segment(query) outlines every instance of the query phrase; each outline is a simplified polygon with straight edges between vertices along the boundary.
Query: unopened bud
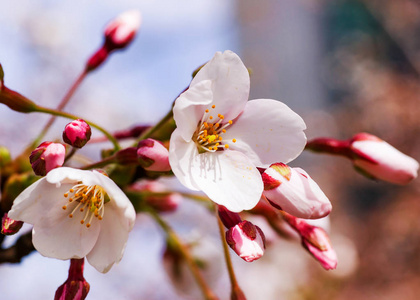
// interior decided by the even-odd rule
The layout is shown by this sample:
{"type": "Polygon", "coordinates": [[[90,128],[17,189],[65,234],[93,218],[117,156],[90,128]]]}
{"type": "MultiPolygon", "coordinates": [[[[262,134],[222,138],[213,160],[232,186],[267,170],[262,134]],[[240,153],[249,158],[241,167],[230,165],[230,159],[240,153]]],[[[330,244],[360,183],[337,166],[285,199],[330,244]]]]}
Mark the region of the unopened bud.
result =
{"type": "Polygon", "coordinates": [[[1,233],[4,235],[13,235],[17,233],[21,228],[23,226],[23,222],[14,220],[8,217],[7,213],[6,212],[2,218],[2,226],[1,233]]]}
{"type": "Polygon", "coordinates": [[[132,10],[121,14],[107,25],[104,33],[105,37],[105,41],[103,46],[88,60],[86,67],[89,72],[95,69],[103,63],[111,52],[118,49],[122,49],[129,45],[134,38],[141,25],[141,13],[137,10],[132,10]]]}
{"type": "Polygon", "coordinates": [[[171,169],[169,162],[169,153],[167,149],[158,141],[149,138],[144,140],[140,141],[137,147],[137,154],[138,160],[141,166],[145,169],[149,171],[153,171],[164,172],[170,171],[171,169]]]}
{"type": "Polygon", "coordinates": [[[88,293],[89,293],[90,287],[89,283],[85,280],[83,275],[84,263],[84,258],[80,259],[71,259],[70,264],[68,279],[58,288],[55,294],[54,300],[82,300],[86,298],[88,293]]]}
{"type": "Polygon", "coordinates": [[[318,260],[325,270],[335,269],[337,265],[337,257],[336,253],[332,247],[329,237],[326,231],[320,227],[315,226],[311,225],[306,221],[302,219],[296,218],[288,213],[283,213],[283,217],[290,226],[300,235],[302,242],[303,247],[316,259],[318,260]]]}
{"type": "Polygon", "coordinates": [[[352,139],[350,148],[353,153],[353,163],[356,169],[362,173],[371,177],[392,183],[403,185],[408,183],[417,177],[419,167],[419,163],[412,158],[404,154],[386,142],[372,135],[365,133],[356,134],[352,139]]]}
{"type": "Polygon", "coordinates": [[[65,146],[59,143],[46,142],[42,142],[30,155],[30,162],[35,174],[40,176],[44,176],[51,170],[55,168],[60,167],[63,165],[65,157],[65,146]]]}
{"type": "Polygon", "coordinates": [[[71,122],[66,125],[65,128],[63,132],[63,141],[70,145],[77,148],[81,148],[90,140],[91,134],[91,129],[89,125],[84,120],[80,119],[71,122]]]}
{"type": "Polygon", "coordinates": [[[337,257],[336,253],[332,247],[328,236],[326,232],[322,228],[311,226],[312,230],[309,231],[306,236],[302,236],[302,244],[313,256],[315,258],[319,261],[323,268],[327,270],[335,269],[337,265],[337,257]]]}
{"type": "Polygon", "coordinates": [[[300,218],[311,219],[321,218],[329,214],[332,208],[331,203],[319,187],[303,169],[297,168],[292,168],[282,163],[275,163],[265,170],[262,176],[264,187],[264,195],[270,203],[275,207],[300,218]]]}
{"type": "Polygon", "coordinates": [[[255,225],[248,221],[242,221],[242,222],[229,229],[226,233],[226,241],[230,247],[234,250],[236,254],[247,262],[251,262],[260,258],[264,254],[265,246],[265,237],[263,233],[259,227],[255,225]]]}
{"type": "Polygon", "coordinates": [[[38,108],[36,104],[22,95],[16,92],[5,87],[3,83],[1,81],[0,88],[0,103],[2,103],[9,107],[11,109],[18,112],[27,113],[34,112],[38,110],[38,108]]]}
{"type": "Polygon", "coordinates": [[[229,229],[240,223],[242,220],[239,214],[234,212],[229,211],[227,208],[221,205],[218,205],[218,214],[220,219],[225,227],[229,229]]]}
{"type": "Polygon", "coordinates": [[[117,49],[125,48],[128,44],[132,41],[140,27],[141,23],[141,16],[140,11],[136,10],[131,10],[121,14],[115,19],[108,24],[105,29],[105,36],[107,48],[111,51],[117,49]]]}

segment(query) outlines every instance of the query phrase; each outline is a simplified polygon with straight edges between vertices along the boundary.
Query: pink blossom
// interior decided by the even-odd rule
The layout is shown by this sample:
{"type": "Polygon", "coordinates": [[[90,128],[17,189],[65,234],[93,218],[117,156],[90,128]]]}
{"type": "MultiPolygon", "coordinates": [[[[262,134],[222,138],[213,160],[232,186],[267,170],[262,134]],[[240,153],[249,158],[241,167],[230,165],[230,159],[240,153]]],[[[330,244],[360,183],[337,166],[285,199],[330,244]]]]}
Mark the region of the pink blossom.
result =
{"type": "Polygon", "coordinates": [[[264,254],[265,246],[265,238],[263,233],[259,227],[254,225],[248,221],[243,221],[231,228],[226,232],[226,240],[228,244],[236,253],[240,257],[246,261],[251,262],[260,258],[264,254]]]}
{"type": "Polygon", "coordinates": [[[89,140],[91,136],[91,129],[89,125],[83,120],[82,119],[78,119],[67,124],[63,132],[63,141],[70,145],[77,148],[82,148],[89,140]]]}
{"type": "Polygon", "coordinates": [[[141,24],[141,13],[137,10],[131,10],[125,12],[121,14],[115,19],[108,24],[105,29],[105,33],[106,43],[111,44],[111,50],[126,47],[133,39],[135,35],[139,29],[141,24]]]}
{"type": "Polygon", "coordinates": [[[140,141],[137,148],[137,154],[138,160],[141,166],[147,170],[151,171],[155,171],[162,172],[170,171],[171,169],[169,162],[169,153],[167,149],[159,142],[155,140],[148,138],[148,139],[140,141]]]}
{"type": "Polygon", "coordinates": [[[68,279],[58,288],[55,295],[54,300],[82,300],[86,298],[88,293],[90,289],[90,285],[85,279],[83,275],[84,263],[84,258],[80,259],[71,259],[70,264],[68,279]]]}
{"type": "Polygon", "coordinates": [[[353,137],[350,147],[354,154],[353,163],[356,168],[366,175],[385,181],[396,184],[404,185],[410,182],[417,177],[419,167],[419,163],[412,158],[404,154],[386,142],[372,135],[365,133],[360,133],[353,137]]]}
{"type": "Polygon", "coordinates": [[[326,231],[320,227],[315,226],[311,225],[305,220],[297,218],[287,213],[283,213],[283,217],[289,224],[300,236],[302,240],[302,245],[314,258],[318,260],[325,270],[335,269],[337,265],[337,257],[336,253],[332,247],[330,240],[326,231]]]}
{"type": "Polygon", "coordinates": [[[65,148],[63,144],[57,143],[47,142],[43,142],[34,150],[32,152],[30,156],[30,162],[34,171],[36,175],[44,176],[50,171],[55,168],[60,167],[63,165],[65,157],[65,148]]]}
{"type": "Polygon", "coordinates": [[[299,168],[292,168],[282,163],[274,163],[262,174],[264,185],[264,195],[274,207],[275,207],[300,218],[313,219],[321,218],[329,214],[332,208],[330,201],[318,186],[305,171],[299,168]]]}

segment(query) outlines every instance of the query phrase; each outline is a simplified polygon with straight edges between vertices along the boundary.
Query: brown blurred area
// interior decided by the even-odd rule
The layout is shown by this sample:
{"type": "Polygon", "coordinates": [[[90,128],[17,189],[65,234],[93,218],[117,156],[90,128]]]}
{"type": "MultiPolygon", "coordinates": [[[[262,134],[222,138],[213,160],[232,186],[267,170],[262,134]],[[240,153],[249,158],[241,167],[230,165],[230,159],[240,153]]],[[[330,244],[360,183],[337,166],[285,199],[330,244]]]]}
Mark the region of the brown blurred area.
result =
{"type": "MultiPolygon", "coordinates": [[[[420,161],[420,2],[408,0],[370,0],[308,1],[298,0],[264,1],[264,5],[248,0],[238,4],[244,62],[253,69],[251,94],[282,100],[303,116],[308,126],[308,139],[323,136],[346,139],[359,132],[369,132],[385,140],[406,154],[420,161]]],[[[347,266],[349,271],[325,271],[315,264],[310,267],[310,280],[296,290],[292,299],[370,299],[392,300],[403,299],[419,299],[420,291],[420,199],[419,178],[403,187],[370,180],[356,173],[349,162],[341,158],[305,153],[297,163],[309,172],[320,185],[334,204],[331,215],[332,241],[335,235],[343,236],[352,241],[357,253],[357,259],[348,257],[344,246],[337,248],[339,263],[347,266]]]]}

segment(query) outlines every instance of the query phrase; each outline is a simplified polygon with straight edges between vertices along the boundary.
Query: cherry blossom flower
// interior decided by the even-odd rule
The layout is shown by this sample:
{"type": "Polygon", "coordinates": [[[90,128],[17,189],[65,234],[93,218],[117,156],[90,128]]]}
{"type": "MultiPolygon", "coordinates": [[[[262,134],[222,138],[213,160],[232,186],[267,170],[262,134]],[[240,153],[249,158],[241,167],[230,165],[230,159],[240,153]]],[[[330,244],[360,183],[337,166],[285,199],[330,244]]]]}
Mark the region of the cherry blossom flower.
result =
{"type": "Polygon", "coordinates": [[[74,258],[78,259],[86,257],[89,263],[99,271],[105,273],[115,264],[121,260],[129,234],[134,224],[135,218],[135,209],[127,197],[109,177],[97,171],[87,171],[64,167],[51,170],[47,175],[27,188],[16,198],[8,216],[13,219],[33,224],[33,245],[44,256],[65,260],[74,258]]]}
{"type": "Polygon", "coordinates": [[[279,161],[286,163],[297,157],[305,147],[306,139],[303,131],[306,127],[302,118],[281,102],[269,99],[248,100],[250,84],[248,71],[238,56],[229,50],[223,53],[217,52],[213,59],[204,66],[193,79],[188,89],[177,98],[173,110],[177,127],[170,138],[169,160],[174,173],[183,185],[193,190],[201,190],[212,200],[234,212],[250,209],[258,203],[263,190],[263,185],[258,167],[268,167],[272,162],[279,161]]]}

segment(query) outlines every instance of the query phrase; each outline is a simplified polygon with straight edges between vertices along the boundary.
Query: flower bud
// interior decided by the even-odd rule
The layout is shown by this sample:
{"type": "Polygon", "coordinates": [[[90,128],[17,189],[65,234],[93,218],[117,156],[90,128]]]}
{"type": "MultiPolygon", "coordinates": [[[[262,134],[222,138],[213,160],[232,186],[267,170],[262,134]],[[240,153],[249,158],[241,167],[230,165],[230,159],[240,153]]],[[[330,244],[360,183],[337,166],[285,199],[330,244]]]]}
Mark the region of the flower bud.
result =
{"type": "Polygon", "coordinates": [[[356,135],[352,138],[350,148],[353,153],[353,163],[356,169],[362,172],[362,174],[391,183],[403,185],[408,183],[417,177],[419,167],[419,163],[412,158],[404,154],[386,142],[372,135],[365,133],[361,133],[356,135]]]}
{"type": "Polygon", "coordinates": [[[137,10],[131,10],[121,14],[115,19],[108,24],[105,29],[105,42],[109,51],[120,49],[125,47],[132,41],[140,27],[141,23],[141,13],[137,10]]]}
{"type": "Polygon", "coordinates": [[[332,208],[331,204],[329,200],[318,186],[305,171],[299,168],[292,168],[282,163],[275,163],[265,170],[262,176],[264,187],[264,195],[270,203],[275,207],[300,218],[311,219],[321,218],[329,214],[332,208]]]}
{"type": "Polygon", "coordinates": [[[14,91],[9,89],[1,83],[0,84],[0,103],[2,103],[9,107],[11,109],[18,112],[27,113],[34,112],[38,110],[38,108],[36,104],[22,95],[14,91]]]}
{"type": "Polygon", "coordinates": [[[322,228],[309,225],[307,230],[302,234],[302,246],[312,254],[314,258],[318,260],[324,269],[328,270],[336,268],[337,264],[337,257],[336,253],[332,247],[329,239],[328,235],[322,228]]]}
{"type": "Polygon", "coordinates": [[[169,162],[169,153],[167,149],[159,142],[155,140],[148,138],[148,139],[140,141],[137,147],[137,155],[139,164],[145,169],[149,171],[153,171],[164,172],[170,171],[171,169],[169,162]]]}
{"type": "Polygon", "coordinates": [[[337,264],[337,257],[336,253],[332,247],[330,240],[326,231],[320,227],[315,226],[311,225],[306,221],[302,219],[297,218],[287,213],[282,213],[283,217],[286,222],[300,235],[302,242],[302,246],[316,259],[320,262],[324,269],[328,270],[336,268],[337,264]]]}
{"type": "Polygon", "coordinates": [[[70,264],[68,279],[58,288],[55,294],[54,300],[82,300],[86,298],[89,291],[90,287],[89,283],[84,279],[83,274],[84,262],[84,258],[80,259],[71,259],[70,264]]]}
{"type": "Polygon", "coordinates": [[[23,226],[23,222],[14,220],[8,217],[7,213],[5,213],[2,219],[2,226],[1,233],[4,235],[13,235],[17,233],[21,228],[23,226]]]}
{"type": "Polygon", "coordinates": [[[141,23],[141,15],[139,11],[135,10],[131,10],[121,14],[107,25],[104,33],[105,37],[105,41],[103,46],[88,60],[86,67],[87,71],[91,71],[95,69],[103,63],[107,58],[110,53],[115,50],[124,48],[129,45],[135,36],[140,27],[141,23]]]}
{"type": "Polygon", "coordinates": [[[64,142],[65,142],[70,145],[77,148],[81,148],[90,140],[91,134],[91,129],[89,125],[83,120],[82,119],[78,119],[71,122],[66,125],[62,135],[64,142]]]}
{"type": "Polygon", "coordinates": [[[247,262],[251,262],[260,258],[264,254],[265,246],[265,237],[263,233],[259,227],[255,225],[248,221],[243,221],[231,228],[226,232],[226,241],[230,247],[234,250],[236,254],[247,262]]]}
{"type": "Polygon", "coordinates": [[[44,176],[51,170],[55,168],[60,167],[63,165],[65,157],[65,146],[59,143],[46,142],[42,142],[30,155],[30,162],[35,174],[40,176],[44,176]]]}

